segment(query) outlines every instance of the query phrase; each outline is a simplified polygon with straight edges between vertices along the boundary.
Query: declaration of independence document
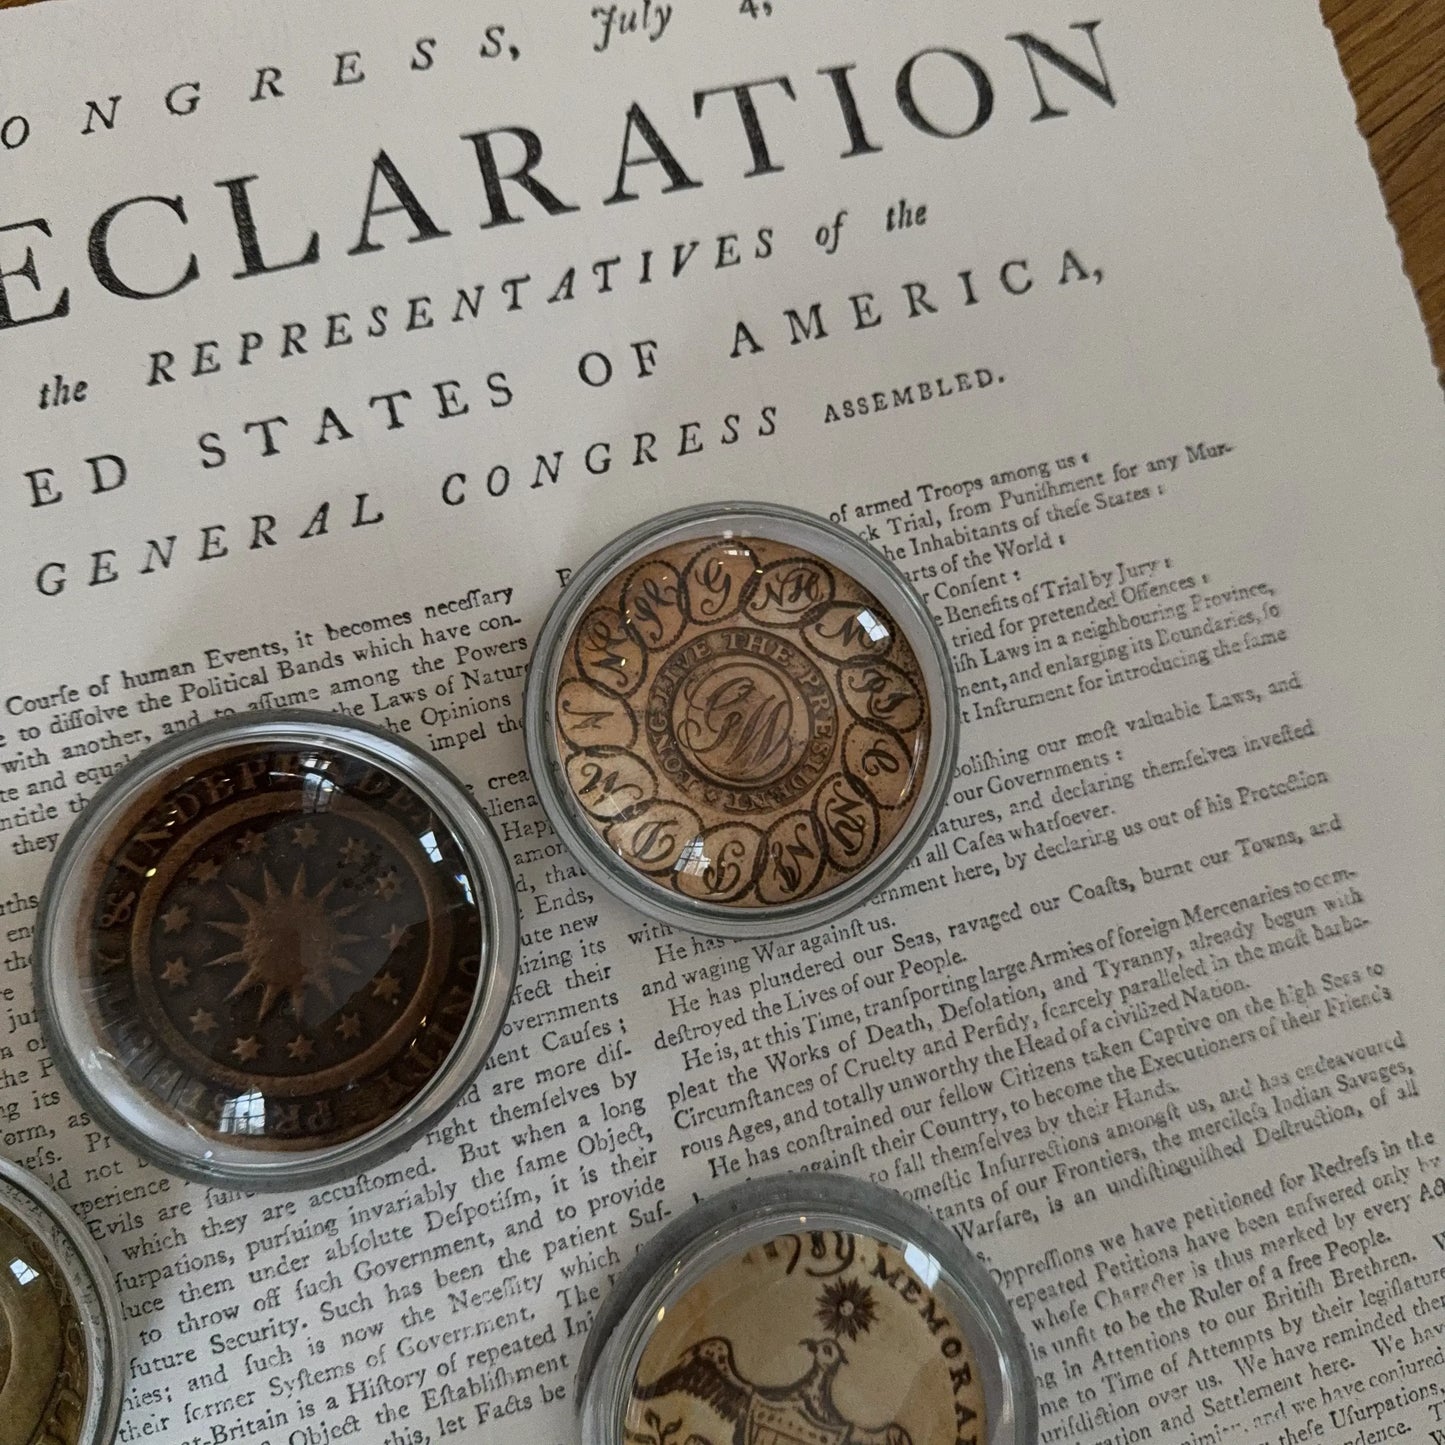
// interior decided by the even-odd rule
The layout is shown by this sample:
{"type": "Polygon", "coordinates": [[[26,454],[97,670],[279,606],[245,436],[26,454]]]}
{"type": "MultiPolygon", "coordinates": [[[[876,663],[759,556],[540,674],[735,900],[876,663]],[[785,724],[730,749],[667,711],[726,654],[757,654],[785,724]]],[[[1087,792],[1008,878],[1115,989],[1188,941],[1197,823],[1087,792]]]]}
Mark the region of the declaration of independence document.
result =
{"type": "Polygon", "coordinates": [[[0,19],[0,564],[5,604],[0,797],[0,1148],[57,1186],[97,1238],[118,1278],[133,1343],[122,1438],[172,1442],[567,1441],[578,1351],[611,1279],[660,1222],[730,1181],[787,1169],[835,1169],[889,1184],[936,1212],[985,1260],[1019,1311],[1039,1377],[1045,1442],[1445,1441],[1445,1077],[1441,1054],[1441,412],[1422,334],[1330,44],[1311,3],[662,4],[60,3],[0,19]],[[526,947],[506,1034],[469,1095],[410,1152],[354,1181],[274,1199],[188,1186],[147,1167],[80,1115],[37,1039],[27,952],[46,863],[90,793],[140,747],[201,718],[278,704],[348,710],[429,747],[475,789],[514,862],[526,947]],[[608,536],[666,508],[720,498],[779,499],[837,517],[906,571],[948,637],[965,723],[949,808],[917,861],[868,908],[808,936],[739,945],[670,932],[611,902],[571,861],[540,812],[517,723],[531,641],[568,573],[608,536]]]}

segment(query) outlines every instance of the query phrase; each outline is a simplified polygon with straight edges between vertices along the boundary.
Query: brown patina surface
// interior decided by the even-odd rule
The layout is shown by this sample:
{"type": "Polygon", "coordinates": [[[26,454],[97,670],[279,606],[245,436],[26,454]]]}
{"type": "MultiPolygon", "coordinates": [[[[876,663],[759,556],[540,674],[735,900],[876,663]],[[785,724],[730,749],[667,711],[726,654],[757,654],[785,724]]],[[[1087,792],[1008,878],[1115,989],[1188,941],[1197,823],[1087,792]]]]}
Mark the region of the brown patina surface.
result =
{"type": "Polygon", "coordinates": [[[158,777],[114,825],[86,898],[91,945],[83,961],[92,1018],[102,1040],[159,1106],[204,1132],[267,1148],[314,1149],[345,1141],[382,1124],[419,1092],[442,1065],[462,1030],[476,995],[480,963],[480,886],[448,826],[407,782],[364,761],[324,748],[278,749],[249,745],[222,748],[158,777]]]}
{"type": "Polygon", "coordinates": [[[898,833],[916,802],[929,746],[930,704],[915,653],[877,599],[840,568],[793,545],[755,536],[671,543],[616,573],[591,601],[567,641],[556,696],[556,739],[570,788],[588,822],[619,858],[661,886],[709,903],[758,908],[821,895],[876,858],[898,833]]]}

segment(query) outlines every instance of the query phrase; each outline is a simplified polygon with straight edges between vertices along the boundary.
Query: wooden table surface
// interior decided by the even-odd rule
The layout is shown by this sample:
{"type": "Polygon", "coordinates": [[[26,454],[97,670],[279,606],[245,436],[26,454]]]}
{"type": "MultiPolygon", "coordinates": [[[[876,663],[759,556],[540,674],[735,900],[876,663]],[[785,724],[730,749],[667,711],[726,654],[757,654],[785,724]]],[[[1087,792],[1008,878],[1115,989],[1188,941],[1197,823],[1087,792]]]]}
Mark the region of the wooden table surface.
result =
{"type": "MultiPolygon", "coordinates": [[[[1334,35],[1390,214],[1400,239],[1407,272],[1412,279],[1432,345],[1435,361],[1445,384],[1445,0],[1320,0],[1324,16],[1334,35]]],[[[0,0],[0,8],[32,2],[28,0],[0,0]]]]}
{"type": "Polygon", "coordinates": [[[1322,0],[1322,9],[1336,41],[1392,221],[1401,241],[1407,272],[1412,279],[1430,337],[1436,365],[1445,383],[1445,0],[1322,0]]]}

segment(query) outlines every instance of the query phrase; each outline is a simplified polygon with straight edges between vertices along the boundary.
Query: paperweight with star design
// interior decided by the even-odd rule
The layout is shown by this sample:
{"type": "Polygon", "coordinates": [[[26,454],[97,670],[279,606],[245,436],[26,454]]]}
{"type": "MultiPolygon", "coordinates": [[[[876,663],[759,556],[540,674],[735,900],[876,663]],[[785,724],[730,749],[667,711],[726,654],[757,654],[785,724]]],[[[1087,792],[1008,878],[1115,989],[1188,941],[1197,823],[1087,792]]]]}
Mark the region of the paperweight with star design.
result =
{"type": "Polygon", "coordinates": [[[329,715],[273,713],[221,720],[167,740],[135,759],[95,798],[64,845],[47,882],[37,940],[37,992],[47,1037],[68,1081],[100,1121],[139,1152],[180,1173],[257,1188],[285,1188],[354,1171],[401,1147],[443,1112],[480,1066],[499,1032],[517,966],[516,898],[505,860],[483,813],[460,785],[431,758],[383,730],[329,715]]]}

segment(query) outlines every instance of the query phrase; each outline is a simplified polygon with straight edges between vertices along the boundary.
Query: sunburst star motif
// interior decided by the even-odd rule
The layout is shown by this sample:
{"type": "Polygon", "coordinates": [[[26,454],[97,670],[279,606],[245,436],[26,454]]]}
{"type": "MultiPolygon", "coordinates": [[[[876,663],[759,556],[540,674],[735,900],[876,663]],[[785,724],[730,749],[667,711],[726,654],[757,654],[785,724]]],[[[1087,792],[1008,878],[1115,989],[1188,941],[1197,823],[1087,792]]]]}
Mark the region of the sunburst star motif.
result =
{"type": "Polygon", "coordinates": [[[227,890],[246,916],[239,922],[211,920],[208,926],[236,937],[240,945],[233,951],[208,961],[211,968],[241,962],[247,970],[226,997],[234,999],[252,989],[262,990],[256,1021],[263,1021],[284,994],[297,1018],[302,1016],[308,989],[315,992],[332,1005],[336,1005],[335,977],[356,975],[358,970],[342,951],[347,944],[361,941],[363,935],[342,932],[337,924],[359,904],[331,905],[327,899],[338,880],[334,878],[314,893],[307,892],[305,864],[299,867],[289,891],[282,891],[267,867],[262,872],[263,896],[256,898],[230,886],[227,890]]]}
{"type": "Polygon", "coordinates": [[[860,1334],[868,1332],[877,1319],[877,1309],[871,1288],[852,1278],[846,1278],[831,1284],[825,1285],[817,1301],[816,1317],[835,1338],[856,1340],[860,1334]]]}

